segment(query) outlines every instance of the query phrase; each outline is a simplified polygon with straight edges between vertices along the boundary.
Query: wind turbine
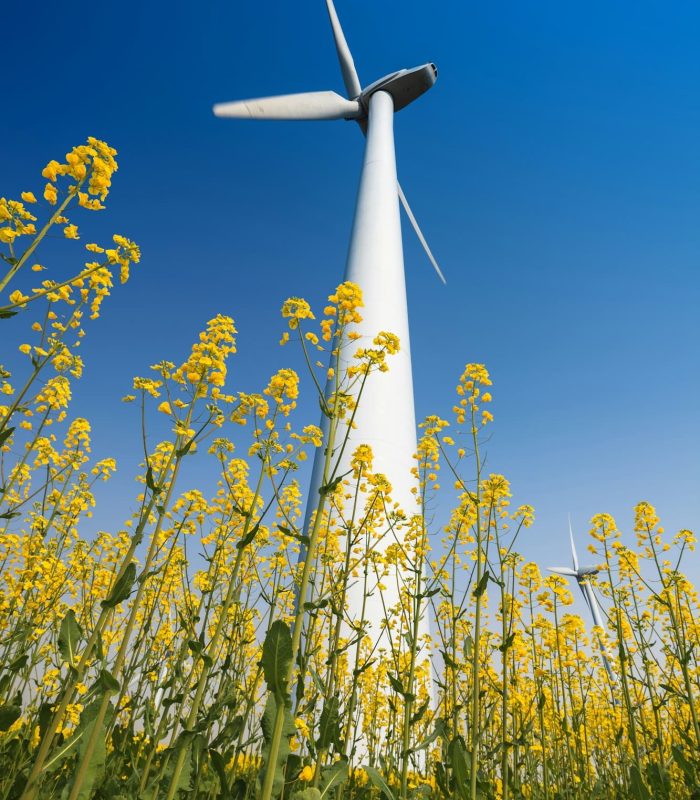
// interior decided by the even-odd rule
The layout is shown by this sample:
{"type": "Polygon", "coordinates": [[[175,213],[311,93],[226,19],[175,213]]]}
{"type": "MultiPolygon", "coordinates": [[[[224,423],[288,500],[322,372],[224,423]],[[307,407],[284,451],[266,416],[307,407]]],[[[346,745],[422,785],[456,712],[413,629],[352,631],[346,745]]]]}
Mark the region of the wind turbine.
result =
{"type": "MultiPolygon", "coordinates": [[[[393,115],[429,90],[437,80],[437,67],[432,63],[394,72],[362,87],[332,0],[326,2],[347,97],[326,91],[268,97],[214,105],[216,116],[262,120],[355,120],[367,139],[344,278],[359,285],[363,294],[362,321],[353,331],[361,337],[356,346],[369,345],[379,331],[390,331],[400,338],[400,353],[391,357],[389,372],[373,374],[367,384],[336,474],[341,475],[351,471],[350,461],[354,448],[361,443],[372,446],[375,472],[384,473],[393,485],[392,497],[410,517],[417,504],[411,490],[416,484],[411,474],[417,442],[399,201],[403,206],[426,253],[441,280],[445,279],[429,248],[397,180],[393,130],[393,115]]],[[[400,575],[379,597],[377,592],[366,599],[359,581],[348,592],[348,610],[357,612],[365,602],[365,626],[376,642],[381,636],[381,623],[387,609],[398,602],[400,575]]],[[[320,447],[316,452],[309,497],[317,497],[322,478],[324,455],[320,447]]],[[[314,503],[307,510],[307,527],[314,503]]],[[[325,416],[321,424],[327,429],[325,416]]]]}
{"type": "MultiPolygon", "coordinates": [[[[604,628],[603,617],[592,587],[589,578],[601,571],[595,566],[588,566],[580,567],[574,542],[571,522],[569,518],[569,532],[573,565],[573,569],[566,567],[547,567],[548,571],[564,576],[575,578],[593,617],[594,625],[602,629],[604,628]]],[[[602,638],[599,633],[598,639],[604,666],[612,683],[616,683],[616,677],[614,673],[602,638]]]]}

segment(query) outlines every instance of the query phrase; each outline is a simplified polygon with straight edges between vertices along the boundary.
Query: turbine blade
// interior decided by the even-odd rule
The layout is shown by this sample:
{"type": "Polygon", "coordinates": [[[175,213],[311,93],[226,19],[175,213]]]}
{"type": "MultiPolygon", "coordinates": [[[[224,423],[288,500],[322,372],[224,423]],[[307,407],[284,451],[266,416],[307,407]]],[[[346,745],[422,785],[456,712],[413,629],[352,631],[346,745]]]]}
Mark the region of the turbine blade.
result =
{"type": "Polygon", "coordinates": [[[219,117],[228,117],[246,119],[294,120],[322,120],[353,119],[361,115],[360,105],[358,101],[345,99],[333,91],[322,91],[260,98],[217,104],[213,107],[214,114],[219,117]]]}
{"type": "Polygon", "coordinates": [[[446,284],[446,280],[432,253],[413,213],[402,190],[401,186],[397,183],[398,192],[401,203],[429,259],[443,284],[446,284]]]}
{"type": "Polygon", "coordinates": [[[577,578],[577,572],[567,567],[547,567],[547,570],[556,574],[577,578]]]}
{"type": "Polygon", "coordinates": [[[570,515],[569,515],[569,531],[573,562],[574,569],[577,570],[579,569],[579,565],[576,551],[574,541],[570,515]]]}
{"type": "Polygon", "coordinates": [[[579,584],[582,594],[591,614],[593,618],[594,625],[596,624],[595,613],[591,604],[591,600],[589,594],[587,590],[589,587],[585,584],[579,584]]]}
{"type": "Polygon", "coordinates": [[[361,87],[352,56],[346,40],[332,0],[326,0],[326,4],[335,42],[339,62],[343,79],[347,92],[348,98],[353,99],[358,97],[361,92],[361,87]]]}

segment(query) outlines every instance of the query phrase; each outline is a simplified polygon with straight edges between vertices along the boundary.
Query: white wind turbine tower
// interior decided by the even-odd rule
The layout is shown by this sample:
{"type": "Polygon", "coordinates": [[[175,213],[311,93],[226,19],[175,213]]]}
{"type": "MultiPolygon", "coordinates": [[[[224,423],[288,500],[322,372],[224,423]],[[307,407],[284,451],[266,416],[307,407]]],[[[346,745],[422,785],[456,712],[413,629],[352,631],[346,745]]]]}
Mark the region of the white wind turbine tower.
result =
{"type": "MultiPolygon", "coordinates": [[[[573,569],[565,567],[547,567],[549,571],[559,575],[575,578],[591,612],[595,626],[604,629],[603,617],[591,584],[589,578],[599,572],[599,568],[594,566],[580,567],[575,547],[571,523],[569,518],[569,531],[573,565],[573,569]]],[[[616,678],[603,640],[599,634],[598,638],[602,660],[611,682],[616,684],[616,678]]]]}
{"type": "MultiPolygon", "coordinates": [[[[350,51],[331,0],[326,1],[347,98],[330,91],[313,92],[218,104],[213,111],[219,117],[279,120],[355,120],[367,138],[344,279],[360,285],[363,295],[362,322],[354,330],[363,337],[356,345],[369,344],[379,331],[390,331],[400,338],[400,352],[391,358],[388,373],[374,373],[366,384],[350,438],[335,475],[350,472],[350,457],[359,443],[370,444],[374,454],[374,470],[387,476],[393,487],[393,499],[410,515],[417,506],[411,490],[416,484],[411,474],[417,442],[399,201],[403,206],[414,229],[440,279],[444,279],[397,181],[393,131],[393,115],[434,86],[438,71],[432,63],[392,73],[362,88],[350,51]]],[[[368,631],[376,643],[385,610],[398,601],[398,580],[392,580],[380,598],[378,590],[366,599],[365,616],[368,631]]],[[[316,452],[309,497],[317,497],[322,477],[324,455],[320,447],[316,452]]],[[[358,613],[363,601],[363,588],[359,580],[348,592],[349,613],[358,613]]]]}

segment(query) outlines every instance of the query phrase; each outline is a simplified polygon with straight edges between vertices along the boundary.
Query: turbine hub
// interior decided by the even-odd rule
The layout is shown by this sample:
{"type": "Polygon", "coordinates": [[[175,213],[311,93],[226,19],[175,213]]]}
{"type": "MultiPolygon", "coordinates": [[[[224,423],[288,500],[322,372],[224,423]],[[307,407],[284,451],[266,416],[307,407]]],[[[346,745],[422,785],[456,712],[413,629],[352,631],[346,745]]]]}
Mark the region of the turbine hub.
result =
{"type": "Polygon", "coordinates": [[[408,105],[433,86],[437,78],[438,71],[436,65],[431,63],[410,69],[404,69],[383,77],[366,87],[357,98],[367,114],[370,98],[376,91],[384,91],[391,95],[394,105],[394,111],[398,111],[408,105]]]}
{"type": "Polygon", "coordinates": [[[597,566],[587,566],[585,567],[581,567],[578,571],[579,575],[585,577],[594,575],[598,574],[600,570],[597,566]]]}

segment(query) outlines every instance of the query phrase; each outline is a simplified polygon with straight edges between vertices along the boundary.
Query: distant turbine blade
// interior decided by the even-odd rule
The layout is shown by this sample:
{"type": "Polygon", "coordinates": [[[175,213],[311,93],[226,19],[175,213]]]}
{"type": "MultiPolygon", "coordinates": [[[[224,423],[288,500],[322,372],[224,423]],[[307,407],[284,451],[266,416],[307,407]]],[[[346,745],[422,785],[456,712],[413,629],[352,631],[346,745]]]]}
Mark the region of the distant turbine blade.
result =
{"type": "Polygon", "coordinates": [[[349,98],[352,99],[357,98],[361,92],[361,86],[351,53],[346,40],[332,0],[326,0],[326,3],[334,37],[339,62],[345,87],[349,98]]]}
{"type": "Polygon", "coordinates": [[[577,572],[567,567],[547,567],[547,570],[556,574],[571,577],[577,577],[577,572]]]}
{"type": "Polygon", "coordinates": [[[248,119],[292,120],[322,120],[353,119],[361,115],[361,109],[358,101],[345,99],[333,91],[323,91],[259,98],[218,104],[213,107],[215,116],[248,119]]]}
{"type": "Polygon", "coordinates": [[[592,586],[587,583],[587,591],[589,603],[594,620],[594,624],[604,629],[604,623],[599,605],[598,605],[592,586]]]}
{"type": "Polygon", "coordinates": [[[437,263],[414,216],[400,185],[397,183],[399,197],[405,211],[429,259],[443,284],[446,284],[446,280],[437,263]]]}
{"type": "Polygon", "coordinates": [[[569,531],[573,562],[574,569],[578,571],[579,565],[576,551],[574,541],[570,515],[569,515],[569,531]]]}

